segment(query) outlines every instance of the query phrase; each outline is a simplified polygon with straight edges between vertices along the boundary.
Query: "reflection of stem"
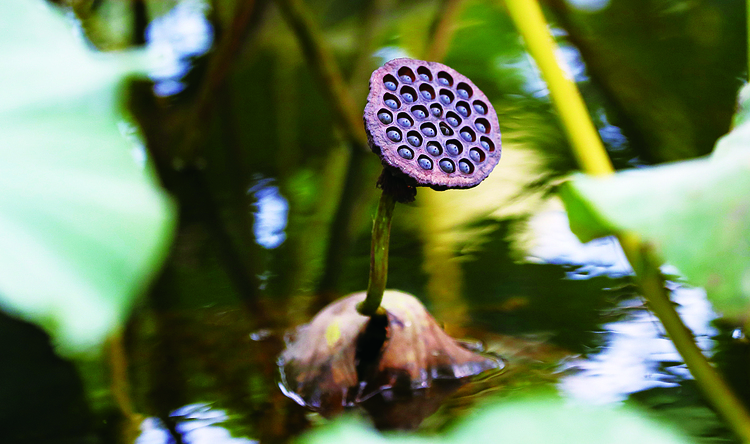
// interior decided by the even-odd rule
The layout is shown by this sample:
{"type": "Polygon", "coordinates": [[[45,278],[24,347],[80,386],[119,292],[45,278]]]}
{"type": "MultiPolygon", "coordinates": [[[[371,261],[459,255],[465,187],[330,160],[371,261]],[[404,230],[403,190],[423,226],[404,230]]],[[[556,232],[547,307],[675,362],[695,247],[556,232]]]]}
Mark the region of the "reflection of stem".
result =
{"type": "Polygon", "coordinates": [[[459,14],[462,0],[443,0],[440,4],[436,18],[431,30],[430,38],[428,38],[429,45],[425,51],[425,60],[434,61],[440,61],[444,58],[455,29],[454,23],[455,19],[459,14]]]}
{"type": "MultiPolygon", "coordinates": [[[[506,4],[513,20],[523,36],[529,51],[536,61],[546,80],[553,100],[570,140],[572,148],[582,169],[589,174],[602,175],[612,174],[614,170],[588,113],[584,102],[572,80],[566,76],[557,63],[554,42],[548,31],[541,9],[535,0],[506,0],[506,4]]],[[[735,432],[746,442],[750,442],[750,417],[740,402],[698,348],[690,331],[684,324],[675,310],[664,287],[664,281],[659,270],[659,262],[634,233],[625,232],[619,235],[621,245],[636,273],[635,279],[653,311],[662,323],[666,331],[707,398],[724,417],[735,432]]]]}
{"type": "Polygon", "coordinates": [[[223,84],[237,59],[237,54],[241,49],[247,35],[261,11],[256,10],[254,0],[247,0],[238,5],[231,27],[223,37],[214,51],[215,55],[211,59],[207,74],[201,85],[196,103],[186,123],[181,155],[189,160],[194,160],[200,153],[202,139],[200,130],[205,127],[204,122],[208,121],[214,100],[214,96],[219,87],[223,84]]]}
{"type": "Polygon", "coordinates": [[[386,287],[388,268],[388,259],[390,231],[392,217],[395,205],[395,201],[394,197],[391,193],[384,191],[381,196],[373,225],[371,247],[370,270],[369,281],[366,299],[357,307],[360,314],[371,316],[375,315],[380,305],[384,291],[386,287]]]}
{"type": "Polygon", "coordinates": [[[381,24],[384,13],[392,7],[394,0],[372,0],[367,7],[362,23],[357,41],[357,45],[359,49],[349,81],[351,94],[355,100],[358,100],[366,95],[368,83],[365,80],[369,77],[373,62],[373,53],[376,33],[381,24]]]}
{"type": "Polygon", "coordinates": [[[691,372],[709,400],[724,417],[736,433],[746,442],[750,442],[750,419],[743,405],[704,356],[694,340],[693,334],[683,323],[674,309],[664,284],[664,280],[659,270],[660,263],[653,253],[631,233],[626,233],[618,237],[631,264],[633,264],[636,272],[636,280],[647,299],[650,307],[660,319],[675,346],[680,353],[691,372]]]}
{"type": "Polygon", "coordinates": [[[350,91],[347,90],[340,71],[333,56],[325,45],[318,27],[313,21],[310,14],[299,0],[277,0],[286,20],[294,32],[309,66],[317,78],[326,98],[330,103],[337,119],[341,124],[351,152],[346,167],[346,174],[339,203],[330,226],[328,245],[322,276],[316,288],[318,300],[311,308],[318,309],[335,297],[343,263],[352,241],[352,227],[356,212],[365,197],[370,198],[367,186],[370,176],[366,157],[369,150],[361,119],[361,113],[357,111],[355,99],[365,92],[366,82],[362,77],[369,69],[373,37],[383,12],[393,0],[374,0],[367,12],[361,32],[360,51],[351,80],[350,91]]]}
{"type": "Polygon", "coordinates": [[[320,31],[312,19],[312,15],[300,0],[276,0],[285,19],[295,34],[305,57],[314,74],[318,79],[318,83],[324,90],[324,97],[331,102],[331,106],[340,125],[347,138],[354,143],[356,148],[365,150],[368,145],[363,128],[362,119],[344,82],[343,78],[334,58],[325,45],[320,31]]]}
{"type": "Polygon", "coordinates": [[[128,442],[134,441],[138,434],[138,428],[142,418],[134,412],[129,392],[129,387],[127,371],[127,357],[123,342],[123,337],[121,332],[117,332],[109,337],[107,343],[107,349],[110,367],[110,389],[117,405],[126,421],[124,433],[128,442]]]}
{"type": "Polygon", "coordinates": [[[351,150],[346,167],[346,175],[342,187],[342,193],[330,226],[328,243],[323,274],[317,286],[317,293],[321,296],[320,307],[312,307],[317,310],[335,298],[337,289],[342,267],[352,239],[351,227],[357,201],[366,187],[364,180],[370,176],[363,173],[365,169],[366,153],[358,150],[351,150]]]}

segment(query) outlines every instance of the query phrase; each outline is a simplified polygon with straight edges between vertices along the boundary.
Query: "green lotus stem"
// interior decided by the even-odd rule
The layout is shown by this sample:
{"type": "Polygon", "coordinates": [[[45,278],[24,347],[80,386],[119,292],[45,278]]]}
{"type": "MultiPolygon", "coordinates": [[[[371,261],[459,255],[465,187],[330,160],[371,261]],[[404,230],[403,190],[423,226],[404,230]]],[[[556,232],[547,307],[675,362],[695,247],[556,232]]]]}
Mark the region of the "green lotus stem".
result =
{"type": "MultiPolygon", "coordinates": [[[[576,85],[559,66],[556,56],[556,45],[549,31],[541,9],[536,0],[506,0],[505,4],[529,51],[536,61],[548,85],[552,100],[561,119],[575,155],[583,171],[593,175],[605,175],[615,173],[613,168],[576,85]]],[[[623,249],[636,274],[635,279],[654,314],[659,318],[669,336],[708,400],[724,418],[737,435],[745,442],[750,443],[750,417],[744,407],[699,349],[690,330],[686,327],[675,310],[664,285],[664,280],[659,270],[660,262],[647,246],[641,242],[635,233],[625,232],[618,236],[623,249]]]]}
{"type": "Polygon", "coordinates": [[[360,314],[367,316],[372,316],[378,313],[387,282],[390,229],[395,203],[394,196],[388,192],[384,191],[381,196],[373,225],[371,248],[369,283],[365,300],[358,305],[357,309],[360,314]]]}
{"type": "Polygon", "coordinates": [[[554,104],[557,109],[577,161],[585,172],[595,175],[604,175],[612,173],[614,169],[593,123],[590,118],[585,104],[575,84],[558,65],[556,46],[548,30],[539,4],[534,0],[506,0],[506,4],[512,18],[523,37],[527,47],[540,69],[548,85],[554,104]]]}

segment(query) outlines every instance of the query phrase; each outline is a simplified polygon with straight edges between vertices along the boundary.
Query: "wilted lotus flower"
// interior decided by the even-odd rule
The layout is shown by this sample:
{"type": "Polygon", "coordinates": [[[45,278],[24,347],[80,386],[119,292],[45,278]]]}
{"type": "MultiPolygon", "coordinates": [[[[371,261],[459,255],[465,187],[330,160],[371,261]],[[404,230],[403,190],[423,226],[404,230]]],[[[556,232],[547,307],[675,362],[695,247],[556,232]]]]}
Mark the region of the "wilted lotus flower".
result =
{"type": "MultiPolygon", "coordinates": [[[[502,369],[502,362],[470,351],[446,334],[416,297],[398,291],[385,291],[381,305],[387,314],[369,317],[359,314],[355,306],[366,298],[364,292],[354,294],[334,302],[317,314],[309,324],[300,327],[280,358],[283,390],[298,403],[319,412],[324,416],[330,416],[348,407],[360,404],[376,396],[382,396],[386,392],[385,401],[394,396],[401,396],[414,391],[430,389],[440,382],[458,382],[450,387],[457,388],[470,377],[490,369],[502,369]]],[[[426,408],[422,405],[418,409],[425,417],[435,410],[444,396],[447,385],[443,384],[433,395],[438,394],[438,401],[426,408]]],[[[422,420],[413,419],[406,424],[412,426],[422,420]]],[[[387,408],[382,400],[377,403],[380,409],[387,408]]],[[[424,401],[425,396],[416,396],[416,401],[424,401]]]]}
{"type": "Polygon", "coordinates": [[[443,64],[407,59],[395,59],[372,73],[364,120],[370,147],[380,158],[384,168],[378,184],[383,190],[373,226],[368,290],[339,300],[326,307],[307,325],[300,328],[280,359],[283,391],[299,403],[329,416],[353,405],[361,405],[371,413],[377,426],[384,428],[412,428],[437,409],[441,400],[468,378],[490,369],[501,369],[503,362],[469,351],[447,335],[415,297],[398,291],[386,291],[390,229],[395,202],[412,202],[418,186],[428,186],[436,190],[471,188],[482,182],[498,163],[501,153],[501,141],[497,116],[488,99],[468,78],[443,64]]]}

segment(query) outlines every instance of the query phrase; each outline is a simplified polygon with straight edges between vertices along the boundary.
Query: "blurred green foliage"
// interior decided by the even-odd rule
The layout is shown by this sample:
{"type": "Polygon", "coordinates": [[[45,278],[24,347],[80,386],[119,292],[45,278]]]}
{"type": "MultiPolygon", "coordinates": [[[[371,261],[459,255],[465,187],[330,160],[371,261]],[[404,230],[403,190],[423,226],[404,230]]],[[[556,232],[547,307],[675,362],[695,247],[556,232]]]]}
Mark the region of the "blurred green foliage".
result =
{"type": "Polygon", "coordinates": [[[173,227],[173,205],[159,186],[133,126],[122,119],[119,103],[123,76],[145,69],[141,54],[104,55],[91,53],[74,35],[61,14],[38,2],[4,2],[0,7],[0,55],[6,67],[0,71],[0,250],[0,303],[4,309],[44,326],[53,336],[59,351],[68,354],[92,351],[125,321],[136,297],[142,294],[165,256],[173,227]]]}
{"type": "Polygon", "coordinates": [[[625,408],[616,409],[601,407],[567,405],[559,399],[541,396],[536,398],[503,402],[495,405],[486,405],[470,417],[464,419],[439,437],[420,437],[404,435],[379,435],[360,422],[341,420],[336,423],[309,433],[297,442],[308,444],[320,444],[354,442],[367,444],[384,443],[416,444],[423,443],[469,444],[479,442],[521,442],[533,444],[572,443],[605,443],[609,444],[638,442],[652,444],[671,444],[691,442],[672,428],[652,422],[633,410],[625,408]]]}

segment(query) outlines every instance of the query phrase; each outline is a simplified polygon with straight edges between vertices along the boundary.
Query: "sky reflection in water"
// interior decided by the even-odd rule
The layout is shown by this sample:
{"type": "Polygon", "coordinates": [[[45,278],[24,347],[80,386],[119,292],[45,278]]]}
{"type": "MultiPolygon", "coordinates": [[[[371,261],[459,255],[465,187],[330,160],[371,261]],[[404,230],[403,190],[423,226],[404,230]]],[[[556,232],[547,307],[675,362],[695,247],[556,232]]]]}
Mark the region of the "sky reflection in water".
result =
{"type": "MultiPolygon", "coordinates": [[[[672,342],[667,338],[659,321],[644,305],[641,297],[621,301],[617,309],[625,314],[618,321],[605,324],[602,331],[606,345],[598,352],[565,364],[565,370],[569,370],[571,374],[560,381],[559,388],[570,397],[593,403],[602,404],[623,401],[632,393],[656,387],[673,387],[683,380],[692,378],[672,342]]],[[[617,240],[612,237],[595,240],[584,245],[570,231],[564,211],[541,213],[531,222],[539,243],[531,251],[530,261],[578,266],[567,274],[569,279],[584,279],[604,275],[614,278],[633,273],[617,240]]],[[[677,310],[683,320],[695,335],[699,347],[710,357],[714,344],[712,337],[719,333],[710,323],[719,316],[712,309],[703,290],[668,282],[673,301],[678,304],[677,310]]],[[[676,272],[666,267],[663,271],[676,272]]]]}
{"type": "MultiPolygon", "coordinates": [[[[206,404],[197,403],[184,406],[172,412],[170,416],[178,419],[176,428],[185,444],[254,444],[258,441],[243,438],[233,438],[225,428],[217,425],[229,419],[225,411],[212,409],[206,404]]],[[[174,440],[165,426],[159,418],[151,417],[145,419],[141,425],[141,434],[136,440],[136,444],[174,444],[174,440]]]]}
{"type": "Polygon", "coordinates": [[[207,4],[201,0],[187,0],[179,3],[165,15],[154,19],[148,26],[146,33],[146,39],[148,43],[148,51],[153,63],[149,77],[155,82],[154,89],[155,94],[159,96],[171,96],[184,90],[186,86],[182,79],[188,72],[193,64],[191,58],[199,56],[207,52],[213,44],[213,27],[206,17],[207,4]]]}
{"type": "Polygon", "coordinates": [[[272,184],[274,179],[262,179],[247,191],[255,196],[254,224],[253,229],[256,240],[258,244],[267,249],[274,249],[280,246],[286,239],[286,235],[285,230],[287,225],[289,208],[288,202],[281,194],[278,187],[272,184]]]}

